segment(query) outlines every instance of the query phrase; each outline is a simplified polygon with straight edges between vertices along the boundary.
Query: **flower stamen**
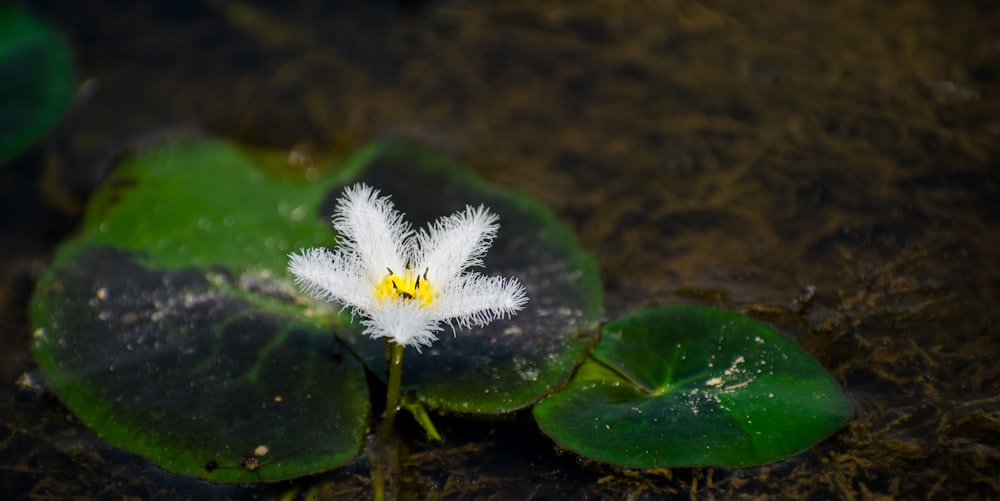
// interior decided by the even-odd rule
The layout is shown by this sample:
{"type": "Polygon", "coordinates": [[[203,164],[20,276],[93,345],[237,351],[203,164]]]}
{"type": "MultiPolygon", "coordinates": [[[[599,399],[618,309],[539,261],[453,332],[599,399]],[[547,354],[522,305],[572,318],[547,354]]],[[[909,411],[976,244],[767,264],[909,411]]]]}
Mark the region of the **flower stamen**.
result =
{"type": "Polygon", "coordinates": [[[406,302],[417,300],[422,308],[432,304],[433,297],[430,284],[427,278],[427,269],[422,275],[415,275],[408,265],[405,272],[400,276],[387,267],[388,275],[375,286],[374,296],[381,300],[401,300],[406,302]]]}

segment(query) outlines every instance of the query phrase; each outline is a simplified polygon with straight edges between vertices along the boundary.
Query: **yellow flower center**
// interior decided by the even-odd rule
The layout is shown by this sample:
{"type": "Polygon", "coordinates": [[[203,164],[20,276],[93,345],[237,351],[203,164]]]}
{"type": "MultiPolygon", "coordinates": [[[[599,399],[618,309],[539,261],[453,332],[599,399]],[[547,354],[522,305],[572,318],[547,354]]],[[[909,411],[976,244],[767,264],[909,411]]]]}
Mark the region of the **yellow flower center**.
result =
{"type": "Polygon", "coordinates": [[[381,300],[389,299],[407,301],[418,301],[421,307],[429,306],[433,298],[431,285],[427,278],[427,269],[421,274],[414,274],[408,266],[404,274],[400,275],[387,268],[388,275],[377,284],[374,291],[374,295],[381,300]]]}

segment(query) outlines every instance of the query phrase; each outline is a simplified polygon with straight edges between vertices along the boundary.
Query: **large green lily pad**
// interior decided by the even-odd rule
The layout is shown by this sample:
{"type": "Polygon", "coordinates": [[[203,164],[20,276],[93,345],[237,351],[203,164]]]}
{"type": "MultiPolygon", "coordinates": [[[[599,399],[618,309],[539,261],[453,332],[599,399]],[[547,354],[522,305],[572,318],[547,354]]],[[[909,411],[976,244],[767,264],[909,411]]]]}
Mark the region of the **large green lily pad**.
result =
{"type": "MultiPolygon", "coordinates": [[[[390,194],[395,205],[416,228],[468,206],[483,204],[500,216],[500,231],[485,258],[485,273],[516,277],[523,283],[530,299],[524,310],[509,320],[498,320],[486,326],[451,333],[447,328],[432,346],[421,351],[407,350],[403,363],[403,390],[414,391],[420,400],[432,407],[467,413],[502,413],[529,406],[566,382],[573,368],[581,361],[596,340],[598,322],[603,314],[603,289],[594,258],[580,249],[572,232],[544,205],[522,194],[485,183],[440,154],[410,145],[398,144],[381,151],[357,178],[390,194]]],[[[345,337],[376,373],[384,374],[385,365],[383,343],[358,334],[345,337]]]]}
{"type": "Polygon", "coordinates": [[[839,386],[818,363],[789,340],[766,325],[739,314],[707,307],[663,306],[640,312],[606,325],[592,359],[583,365],[571,383],[562,391],[536,405],[533,412],[541,428],[563,447],[600,461],[641,468],[699,465],[745,466],[771,462],[803,450],[842,426],[851,414],[851,407],[839,386]]]}
{"type": "Polygon", "coordinates": [[[361,448],[370,406],[363,366],[331,333],[324,316],[306,317],[285,270],[287,250],[301,246],[333,243],[331,232],[315,215],[327,189],[365,160],[372,150],[361,151],[339,173],[310,184],[265,175],[259,167],[271,160],[250,156],[223,142],[197,141],[159,148],[125,162],[91,200],[79,236],[59,248],[50,267],[40,279],[31,309],[36,332],[32,351],[53,392],[103,439],[155,461],[170,470],[218,481],[276,480],[327,469],[353,458],[361,448]]]}
{"type": "Polygon", "coordinates": [[[63,42],[51,29],[21,10],[8,5],[0,5],[0,93],[0,164],[4,163],[47,132],[66,109],[73,92],[74,78],[68,50],[63,42]]]}
{"type": "Polygon", "coordinates": [[[338,167],[307,182],[282,175],[275,156],[249,152],[220,141],[196,140],[154,148],[122,163],[89,203],[79,235],[59,248],[50,267],[40,279],[31,310],[36,332],[32,351],[53,392],[101,437],[172,470],[216,481],[276,480],[324,470],[347,461],[359,452],[370,411],[370,397],[360,356],[376,373],[384,370],[383,347],[337,313],[340,307],[299,297],[286,268],[290,250],[336,244],[328,219],[344,185],[361,179],[387,192],[416,225],[471,204],[485,203],[501,216],[501,232],[485,262],[489,272],[519,277],[532,299],[527,308],[513,319],[447,337],[419,354],[412,350],[404,362],[404,385],[434,407],[473,412],[499,412],[526,406],[561,385],[594,342],[603,299],[594,261],[577,247],[569,230],[538,202],[482,182],[439,155],[409,145],[386,143],[365,147],[338,167]]]}

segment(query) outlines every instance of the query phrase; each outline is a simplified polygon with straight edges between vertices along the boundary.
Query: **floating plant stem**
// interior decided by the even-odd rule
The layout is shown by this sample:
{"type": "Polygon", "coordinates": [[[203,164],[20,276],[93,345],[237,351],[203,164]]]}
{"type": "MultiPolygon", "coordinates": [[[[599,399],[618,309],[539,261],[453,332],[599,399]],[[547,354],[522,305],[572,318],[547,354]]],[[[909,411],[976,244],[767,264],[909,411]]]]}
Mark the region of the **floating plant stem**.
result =
{"type": "MultiPolygon", "coordinates": [[[[387,445],[393,441],[392,429],[401,401],[402,360],[405,346],[431,345],[444,323],[461,327],[484,325],[496,319],[509,317],[521,310],[527,301],[524,288],[517,279],[466,273],[467,268],[480,265],[499,228],[497,216],[484,207],[466,206],[465,210],[437,220],[426,229],[415,232],[396,210],[388,197],[379,197],[379,192],[363,184],[346,188],[333,217],[333,224],[340,241],[339,249],[313,248],[290,254],[289,270],[305,293],[317,298],[350,306],[353,312],[363,318],[364,332],[373,338],[384,338],[388,374],[386,404],[382,419],[368,452],[372,473],[374,499],[385,499],[387,465],[398,463],[398,454],[390,454],[387,445]]],[[[406,406],[431,437],[440,440],[440,436],[418,401],[406,406]]]]}
{"type": "Polygon", "coordinates": [[[382,418],[382,428],[391,428],[400,405],[400,390],[402,371],[402,362],[404,350],[404,346],[387,339],[386,341],[388,381],[387,385],[386,406],[382,418]]]}

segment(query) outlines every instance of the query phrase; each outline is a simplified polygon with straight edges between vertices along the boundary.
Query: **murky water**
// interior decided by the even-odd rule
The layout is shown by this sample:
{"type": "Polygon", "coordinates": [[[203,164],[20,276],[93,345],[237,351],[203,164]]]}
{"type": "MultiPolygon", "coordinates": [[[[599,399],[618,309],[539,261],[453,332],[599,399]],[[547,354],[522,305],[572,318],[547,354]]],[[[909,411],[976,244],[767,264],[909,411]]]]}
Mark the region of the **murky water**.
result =
{"type": "Polygon", "coordinates": [[[1000,497],[1000,370],[1000,308],[1000,215],[995,202],[1000,190],[1000,11],[989,2],[878,4],[864,1],[755,3],[738,1],[372,2],[206,2],[40,1],[29,3],[67,35],[80,70],[80,94],[70,114],[42,146],[3,171],[0,348],[0,490],[16,497],[261,497],[288,493],[364,498],[370,492],[363,460],[324,475],[262,487],[249,471],[245,486],[214,486],[176,476],[98,442],[51,397],[18,388],[14,382],[33,367],[27,349],[31,333],[24,312],[33,282],[57,243],[71,233],[88,192],[120,153],[194,130],[294,152],[306,161],[336,158],[372,138],[403,137],[441,148],[495,183],[523,190],[549,204],[601,263],[610,319],[652,303],[692,302],[723,305],[775,324],[811,353],[845,385],[857,415],[847,427],[803,455],[752,469],[691,468],[640,472],[597,464],[557,451],[524,414],[495,422],[442,418],[445,445],[425,443],[417,429],[401,424],[410,452],[402,475],[404,492],[423,498],[678,497],[945,498],[1000,497]]]}

